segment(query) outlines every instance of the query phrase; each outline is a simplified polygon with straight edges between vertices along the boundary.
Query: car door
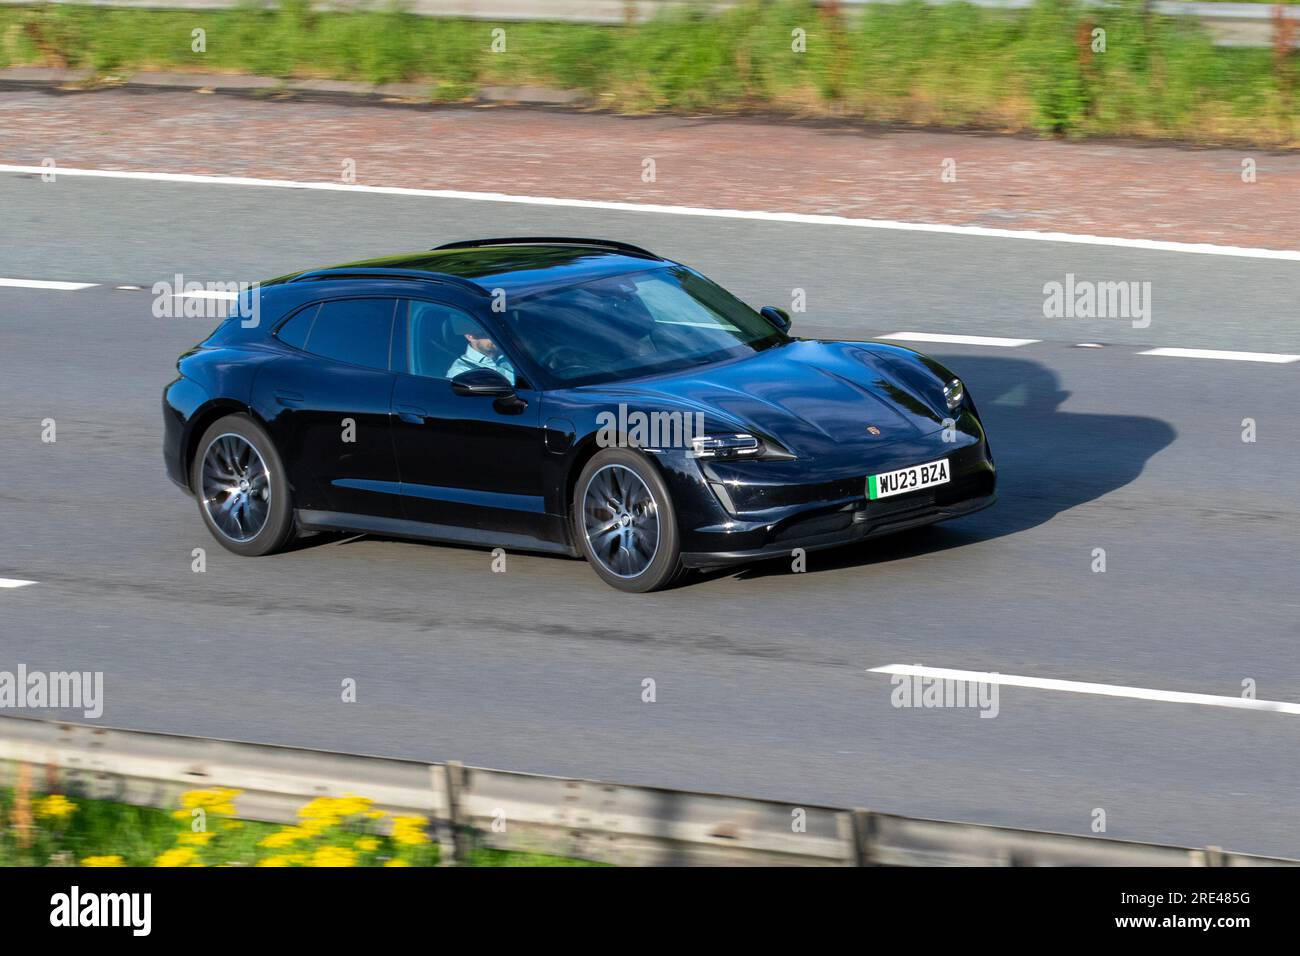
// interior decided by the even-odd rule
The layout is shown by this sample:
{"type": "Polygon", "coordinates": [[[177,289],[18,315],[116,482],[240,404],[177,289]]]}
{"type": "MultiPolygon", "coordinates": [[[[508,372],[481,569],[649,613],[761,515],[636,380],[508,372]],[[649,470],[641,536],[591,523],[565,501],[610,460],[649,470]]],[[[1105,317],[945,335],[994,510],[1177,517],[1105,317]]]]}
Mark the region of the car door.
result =
{"type": "Polygon", "coordinates": [[[392,402],[394,443],[407,517],[414,521],[473,530],[464,540],[509,544],[511,533],[544,539],[547,525],[541,475],[540,393],[529,386],[503,353],[497,353],[497,362],[504,358],[507,376],[515,378],[517,401],[455,393],[450,378],[467,367],[467,354],[475,365],[484,361],[482,353],[469,352],[471,338],[486,349],[491,341],[487,328],[464,308],[451,303],[413,298],[399,306],[398,337],[405,363],[397,372],[392,402]]]}
{"type": "Polygon", "coordinates": [[[396,374],[390,370],[392,334],[398,300],[393,297],[357,297],[326,300],[301,310],[274,332],[287,347],[282,357],[259,372],[254,388],[254,406],[263,415],[287,470],[297,508],[323,512],[401,518],[402,513],[390,421],[392,395],[396,374]]]}

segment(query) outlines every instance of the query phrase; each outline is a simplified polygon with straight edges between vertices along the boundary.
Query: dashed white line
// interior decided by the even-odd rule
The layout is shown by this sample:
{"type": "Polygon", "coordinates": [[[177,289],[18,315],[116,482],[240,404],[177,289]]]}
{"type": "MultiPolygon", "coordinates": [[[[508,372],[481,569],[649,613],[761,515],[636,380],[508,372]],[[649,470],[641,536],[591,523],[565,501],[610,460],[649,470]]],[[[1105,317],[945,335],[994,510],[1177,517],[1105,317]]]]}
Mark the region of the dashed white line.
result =
{"type": "Polygon", "coordinates": [[[1171,691],[1116,685],[962,670],[911,665],[888,665],[870,669],[870,673],[926,677],[936,679],[974,682],[1150,701],[1192,704],[1300,715],[1300,703],[1171,691]]]}
{"type": "Polygon", "coordinates": [[[942,334],[919,332],[899,332],[878,337],[883,340],[889,340],[989,346],[998,347],[1017,347],[1036,343],[1041,340],[950,334],[942,334]]]}
{"type": "Polygon", "coordinates": [[[239,296],[239,292],[220,290],[194,290],[175,293],[173,298],[184,299],[186,298],[195,299],[234,301],[238,300],[239,296]]]}
{"type": "MultiPolygon", "coordinates": [[[[830,215],[698,207],[516,195],[499,193],[255,178],[155,172],[59,168],[57,175],[178,183],[280,188],[407,196],[642,213],[764,221],[812,225],[827,225],[1002,239],[1011,239],[1106,246],[1153,251],[1242,257],[1300,262],[1300,251],[1216,245],[1212,244],[1096,236],[1081,234],[855,218],[830,215]]],[[[49,167],[0,164],[0,172],[27,174],[48,174],[49,167]]]]}
{"type": "Polygon", "coordinates": [[[1280,364],[1300,361],[1300,355],[1220,350],[1177,348],[1162,347],[1144,351],[1136,354],[1172,357],[1274,363],[1280,364]]]}
{"type": "Polygon", "coordinates": [[[18,588],[36,584],[37,582],[29,580],[5,578],[0,578],[0,588],[18,588]]]}
{"type": "Polygon", "coordinates": [[[22,288],[67,291],[75,291],[94,287],[97,283],[84,283],[61,281],[5,278],[0,278],[0,287],[22,288]]]}

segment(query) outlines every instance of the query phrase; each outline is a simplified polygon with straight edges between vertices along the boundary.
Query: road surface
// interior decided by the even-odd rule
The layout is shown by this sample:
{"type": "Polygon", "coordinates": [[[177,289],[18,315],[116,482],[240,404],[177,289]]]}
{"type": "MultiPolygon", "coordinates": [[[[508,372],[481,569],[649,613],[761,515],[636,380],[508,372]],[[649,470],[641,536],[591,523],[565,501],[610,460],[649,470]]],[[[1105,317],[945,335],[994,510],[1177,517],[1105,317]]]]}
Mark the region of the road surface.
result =
{"type": "Polygon", "coordinates": [[[0,288],[0,577],[37,582],[0,591],[0,669],[104,671],[106,725],[483,765],[1085,834],[1103,808],[1107,836],[1300,857],[1300,717],[1284,713],[1002,686],[995,720],[972,709],[895,709],[890,678],[869,668],[910,663],[1239,698],[1248,679],[1260,699],[1300,703],[1297,575],[1300,364],[1141,355],[1153,346],[1300,354],[1295,308],[1300,263],[1003,239],[411,197],[65,178],[54,184],[7,173],[0,177],[0,277],[97,283],[82,290],[0,288]],[[511,554],[502,574],[483,550],[374,539],[325,538],[276,557],[243,560],[221,550],[162,469],[159,397],[180,352],[206,335],[213,321],[153,318],[151,285],[158,279],[243,280],[478,235],[570,234],[624,238],[695,265],[753,304],[786,305],[803,288],[809,311],[794,316],[797,333],[862,339],[905,331],[1034,339],[1016,348],[938,343],[924,347],[960,373],[981,404],[1000,469],[1000,503],[977,516],[848,551],[810,554],[805,574],[780,561],[710,575],[676,591],[638,597],[609,590],[578,560],[511,554]],[[1067,277],[1152,282],[1152,323],[1138,330],[1126,319],[1045,319],[1042,286],[1067,277]],[[206,572],[192,572],[192,548],[206,549],[206,572]],[[57,442],[41,442],[45,418],[57,421],[57,442]],[[357,702],[341,701],[344,679],[357,681],[357,702]],[[643,679],[655,680],[656,702],[642,702],[643,679]],[[1257,441],[1241,440],[1245,418],[1256,421],[1257,441]]]}

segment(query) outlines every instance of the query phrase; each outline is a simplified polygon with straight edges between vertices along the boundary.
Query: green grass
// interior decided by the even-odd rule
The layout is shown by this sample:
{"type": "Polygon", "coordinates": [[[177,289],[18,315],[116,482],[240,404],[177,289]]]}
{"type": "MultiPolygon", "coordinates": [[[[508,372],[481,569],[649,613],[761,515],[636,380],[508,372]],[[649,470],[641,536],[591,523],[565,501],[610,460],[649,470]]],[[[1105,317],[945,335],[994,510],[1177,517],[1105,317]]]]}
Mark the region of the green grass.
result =
{"type": "Polygon", "coordinates": [[[1146,16],[1139,0],[1115,0],[1100,10],[1066,0],[1039,0],[1028,12],[1010,13],[955,3],[933,8],[914,0],[896,5],[872,5],[853,17],[833,17],[801,0],[751,0],[717,15],[696,7],[671,9],[647,24],[620,27],[549,23],[503,23],[415,17],[392,5],[354,13],[313,13],[305,0],[286,0],[277,10],[178,12],[67,6],[0,9],[0,65],[34,64],[88,68],[106,77],[143,68],[423,84],[430,100],[453,101],[471,96],[484,85],[542,84],[584,91],[599,106],[625,112],[769,110],[794,115],[921,125],[966,126],[1070,136],[1114,135],[1294,146],[1300,139],[1297,92],[1300,58],[1268,50],[1215,48],[1195,20],[1146,16]],[[1092,28],[1106,29],[1106,52],[1090,50],[1092,28]],[[206,53],[192,52],[191,30],[206,30],[206,53]],[[492,52],[493,29],[505,30],[505,52],[492,52]],[[791,50],[794,30],[806,33],[806,52],[791,50]]]}
{"type": "MultiPolygon", "coordinates": [[[[254,866],[277,862],[281,865],[330,865],[330,853],[344,852],[355,866],[384,866],[394,860],[409,866],[432,866],[440,863],[439,845],[428,839],[418,821],[404,839],[399,830],[369,818],[362,812],[350,814],[308,836],[297,838],[286,846],[268,847],[262,842],[291,828],[243,820],[221,810],[221,798],[206,803],[204,828],[214,834],[202,845],[186,844],[193,832],[193,810],[179,809],[175,812],[102,800],[69,797],[70,809],[65,814],[49,814],[46,796],[31,794],[22,810],[14,788],[0,788],[0,866],[78,866],[89,858],[116,857],[115,866],[191,865],[254,866]],[[185,846],[192,858],[170,861],[163,855],[185,846]]],[[[464,865],[479,867],[595,866],[601,864],[540,854],[504,851],[475,846],[470,848],[464,865]]],[[[211,794],[217,791],[195,791],[191,794],[211,794]]],[[[312,817],[303,813],[303,823],[312,817]]]]}

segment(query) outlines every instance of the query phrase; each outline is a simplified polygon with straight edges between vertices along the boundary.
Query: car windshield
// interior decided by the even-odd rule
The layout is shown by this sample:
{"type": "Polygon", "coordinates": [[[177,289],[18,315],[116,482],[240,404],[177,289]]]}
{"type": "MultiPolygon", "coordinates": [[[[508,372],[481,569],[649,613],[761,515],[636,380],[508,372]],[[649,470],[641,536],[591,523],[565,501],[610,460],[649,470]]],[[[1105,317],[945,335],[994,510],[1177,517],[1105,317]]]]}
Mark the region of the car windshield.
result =
{"type": "Polygon", "coordinates": [[[530,296],[504,313],[511,333],[530,357],[561,385],[572,386],[613,381],[695,367],[760,351],[788,340],[771,323],[722,288],[684,267],[675,266],[599,279],[530,296]]]}

